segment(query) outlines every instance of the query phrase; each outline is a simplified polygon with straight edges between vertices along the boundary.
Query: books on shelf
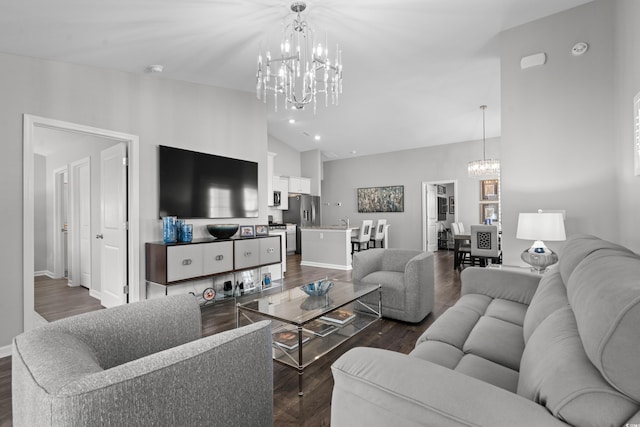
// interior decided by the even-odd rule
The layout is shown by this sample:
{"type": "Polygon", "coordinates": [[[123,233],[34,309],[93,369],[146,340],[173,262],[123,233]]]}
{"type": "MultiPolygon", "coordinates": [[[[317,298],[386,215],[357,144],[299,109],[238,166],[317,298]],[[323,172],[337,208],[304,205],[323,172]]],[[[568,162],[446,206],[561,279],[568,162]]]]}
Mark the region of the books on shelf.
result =
{"type": "Polygon", "coordinates": [[[355,318],[355,314],[351,312],[344,309],[337,309],[328,313],[321,317],[321,319],[339,324],[344,324],[355,318]]]}
{"type": "MultiPolygon", "coordinates": [[[[278,346],[288,350],[292,350],[298,347],[299,343],[298,338],[298,331],[289,329],[285,329],[280,331],[272,333],[273,342],[278,346]]],[[[302,341],[303,344],[311,339],[310,337],[303,334],[302,341]]]]}
{"type": "Polygon", "coordinates": [[[334,325],[326,323],[316,320],[314,320],[304,325],[303,328],[308,331],[313,333],[318,336],[324,337],[337,330],[337,327],[334,325]]]}

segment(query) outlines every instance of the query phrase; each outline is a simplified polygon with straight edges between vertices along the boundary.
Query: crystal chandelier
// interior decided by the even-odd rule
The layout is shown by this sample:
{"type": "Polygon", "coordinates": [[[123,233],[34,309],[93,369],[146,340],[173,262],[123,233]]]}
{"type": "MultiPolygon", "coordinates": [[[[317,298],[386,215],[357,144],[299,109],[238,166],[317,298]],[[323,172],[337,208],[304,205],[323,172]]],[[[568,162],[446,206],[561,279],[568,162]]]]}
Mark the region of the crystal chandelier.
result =
{"type": "Polygon", "coordinates": [[[262,99],[267,103],[267,92],[273,92],[275,111],[277,111],[278,97],[282,96],[285,109],[289,108],[289,104],[296,109],[303,109],[306,104],[313,103],[314,115],[316,111],[316,98],[318,93],[324,93],[324,102],[327,107],[330,99],[332,105],[337,105],[339,96],[342,92],[342,53],[337,46],[334,58],[332,63],[325,37],[325,44],[315,42],[313,31],[300,15],[306,8],[306,2],[299,1],[291,3],[291,10],[297,15],[293,22],[284,28],[279,55],[272,57],[271,52],[267,51],[265,57],[259,54],[257,65],[257,79],[256,90],[258,99],[262,99]]]}
{"type": "Polygon", "coordinates": [[[486,150],[485,123],[485,111],[487,108],[486,104],[480,106],[483,112],[483,159],[472,161],[468,163],[468,173],[469,177],[483,177],[500,176],[500,160],[496,159],[487,159],[485,154],[486,150]]]}

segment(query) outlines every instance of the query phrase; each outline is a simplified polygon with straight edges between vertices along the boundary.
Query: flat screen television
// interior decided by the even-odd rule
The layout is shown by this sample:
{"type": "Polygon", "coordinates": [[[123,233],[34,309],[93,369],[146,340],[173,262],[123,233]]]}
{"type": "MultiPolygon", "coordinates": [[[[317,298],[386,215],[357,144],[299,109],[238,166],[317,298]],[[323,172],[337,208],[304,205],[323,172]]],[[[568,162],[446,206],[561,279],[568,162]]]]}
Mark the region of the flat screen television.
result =
{"type": "Polygon", "coordinates": [[[254,218],[259,216],[258,197],[258,164],[253,162],[159,145],[159,217],[176,216],[182,218],[254,218]]]}

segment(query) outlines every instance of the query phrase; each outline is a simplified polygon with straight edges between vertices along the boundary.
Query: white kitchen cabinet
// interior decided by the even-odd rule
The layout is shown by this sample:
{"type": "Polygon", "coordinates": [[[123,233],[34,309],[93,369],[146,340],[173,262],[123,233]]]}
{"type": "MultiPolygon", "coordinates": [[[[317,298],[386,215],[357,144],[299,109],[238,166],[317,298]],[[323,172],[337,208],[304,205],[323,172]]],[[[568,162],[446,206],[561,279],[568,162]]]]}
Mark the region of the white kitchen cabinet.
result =
{"type": "Polygon", "coordinates": [[[302,194],[311,194],[311,179],[302,177],[297,177],[289,176],[289,193],[302,194]]]}
{"type": "MultiPolygon", "coordinates": [[[[274,169],[274,159],[277,154],[276,153],[268,152],[267,163],[267,177],[269,178],[273,177],[274,169]]],[[[274,202],[273,193],[275,190],[273,183],[273,179],[267,179],[267,196],[268,206],[274,206],[274,202]]]]}

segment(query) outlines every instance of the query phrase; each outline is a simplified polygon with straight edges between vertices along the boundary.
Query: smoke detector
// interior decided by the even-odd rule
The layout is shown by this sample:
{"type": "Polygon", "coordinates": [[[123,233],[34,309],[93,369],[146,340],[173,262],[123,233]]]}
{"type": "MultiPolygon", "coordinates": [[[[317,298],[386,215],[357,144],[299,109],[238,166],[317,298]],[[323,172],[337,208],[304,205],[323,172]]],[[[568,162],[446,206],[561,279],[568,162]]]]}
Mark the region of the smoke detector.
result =
{"type": "Polygon", "coordinates": [[[149,66],[145,68],[145,72],[153,74],[157,74],[162,73],[164,68],[163,65],[156,64],[154,65],[149,65],[149,66]]]}
{"type": "Polygon", "coordinates": [[[583,42],[578,42],[573,46],[571,51],[574,56],[579,56],[583,54],[587,51],[589,47],[587,43],[583,42]]]}

